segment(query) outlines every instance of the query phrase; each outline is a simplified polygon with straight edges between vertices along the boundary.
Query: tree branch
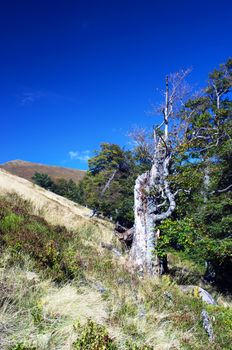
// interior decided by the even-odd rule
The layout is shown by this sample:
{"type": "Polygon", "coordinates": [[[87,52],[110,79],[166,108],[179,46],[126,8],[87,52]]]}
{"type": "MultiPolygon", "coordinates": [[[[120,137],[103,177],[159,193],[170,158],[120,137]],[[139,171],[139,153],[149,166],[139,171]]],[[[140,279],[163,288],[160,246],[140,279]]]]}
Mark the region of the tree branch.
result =
{"type": "Polygon", "coordinates": [[[232,184],[230,184],[230,185],[223,189],[215,191],[221,193],[228,191],[232,186],[232,184]]]}
{"type": "Polygon", "coordinates": [[[115,176],[118,170],[119,169],[115,169],[113,173],[111,175],[106,184],[101,192],[101,194],[100,196],[101,198],[109,187],[115,176]]]}

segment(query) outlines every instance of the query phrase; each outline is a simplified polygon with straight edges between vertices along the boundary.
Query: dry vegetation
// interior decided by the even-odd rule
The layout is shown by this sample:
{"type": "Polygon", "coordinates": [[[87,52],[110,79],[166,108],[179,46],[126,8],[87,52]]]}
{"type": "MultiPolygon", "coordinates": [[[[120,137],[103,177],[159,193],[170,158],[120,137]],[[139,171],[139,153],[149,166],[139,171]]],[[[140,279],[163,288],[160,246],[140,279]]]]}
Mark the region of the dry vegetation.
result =
{"type": "MultiPolygon", "coordinates": [[[[220,305],[214,306],[205,305],[197,296],[184,294],[173,279],[167,277],[142,279],[128,271],[125,256],[117,257],[112,251],[101,249],[101,240],[117,245],[110,223],[99,220],[89,220],[87,209],[79,207],[69,201],[30,184],[25,180],[0,173],[0,190],[3,195],[0,199],[0,239],[1,247],[0,270],[0,348],[8,350],[56,349],[71,350],[85,349],[114,350],[145,350],[154,349],[159,350],[190,349],[209,350],[230,349],[231,343],[231,319],[232,313],[229,302],[223,296],[214,295],[220,305]],[[207,310],[214,327],[215,340],[211,342],[202,326],[201,313],[203,308],[207,310]],[[6,177],[11,190],[16,189],[26,200],[14,194],[6,195],[6,177]]],[[[178,260],[178,268],[182,264],[178,260]]]]}

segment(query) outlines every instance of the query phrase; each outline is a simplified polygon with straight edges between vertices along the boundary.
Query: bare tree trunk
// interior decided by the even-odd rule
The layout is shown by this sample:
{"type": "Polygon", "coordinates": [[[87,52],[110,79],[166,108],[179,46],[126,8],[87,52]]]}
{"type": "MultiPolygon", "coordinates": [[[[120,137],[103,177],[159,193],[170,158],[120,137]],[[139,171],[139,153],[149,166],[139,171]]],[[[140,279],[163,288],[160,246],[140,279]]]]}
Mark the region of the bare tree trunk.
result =
{"type": "Polygon", "coordinates": [[[132,245],[131,256],[135,268],[142,273],[155,274],[160,274],[163,269],[162,265],[154,251],[157,244],[158,236],[156,230],[157,223],[165,219],[171,215],[176,206],[174,194],[171,192],[168,179],[170,157],[166,155],[164,148],[158,147],[154,158],[154,162],[151,170],[139,176],[136,181],[134,191],[134,215],[135,219],[134,236],[132,245]],[[162,207],[166,207],[165,212],[160,212],[162,207]],[[157,193],[157,197],[151,193],[157,193]]]}
{"type": "Polygon", "coordinates": [[[170,188],[169,178],[168,180],[170,166],[171,154],[169,147],[169,133],[168,126],[169,118],[173,112],[172,107],[175,91],[169,95],[169,90],[168,77],[166,80],[165,105],[163,109],[163,122],[158,128],[154,129],[154,137],[155,151],[153,157],[153,162],[151,170],[140,175],[136,180],[134,191],[134,216],[135,220],[134,227],[134,234],[131,252],[131,257],[132,263],[137,271],[150,274],[150,275],[162,273],[163,269],[162,262],[160,263],[157,255],[154,251],[157,244],[158,236],[156,227],[157,223],[165,219],[171,215],[176,206],[175,197],[170,188]],[[164,125],[163,135],[157,136],[157,131],[164,125]],[[162,207],[165,210],[162,212],[162,207]]]}
{"type": "Polygon", "coordinates": [[[143,174],[138,177],[135,184],[134,195],[134,211],[135,221],[134,234],[131,253],[132,260],[135,267],[138,271],[143,272],[152,273],[153,265],[153,251],[155,244],[156,237],[154,233],[155,231],[155,223],[153,219],[153,204],[151,200],[147,194],[150,190],[151,176],[150,171],[143,174]]]}

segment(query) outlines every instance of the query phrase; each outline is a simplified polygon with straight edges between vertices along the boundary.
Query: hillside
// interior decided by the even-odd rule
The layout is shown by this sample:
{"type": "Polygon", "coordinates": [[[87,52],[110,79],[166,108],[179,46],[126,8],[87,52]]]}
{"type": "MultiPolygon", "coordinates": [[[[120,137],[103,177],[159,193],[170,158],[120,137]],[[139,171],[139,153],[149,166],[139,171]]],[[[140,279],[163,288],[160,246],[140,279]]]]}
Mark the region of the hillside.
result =
{"type": "MultiPolygon", "coordinates": [[[[0,169],[0,195],[5,195],[9,193],[17,194],[22,198],[32,203],[34,209],[34,213],[44,217],[49,223],[57,225],[63,225],[70,229],[75,229],[84,224],[91,222],[97,223],[97,225],[104,227],[104,232],[108,232],[106,229],[106,222],[98,218],[90,219],[91,210],[81,206],[73,202],[68,199],[46,190],[41,187],[34,184],[27,180],[17,176],[10,174],[5,171],[0,169]]],[[[112,225],[108,222],[107,224],[112,232],[112,225]]],[[[113,236],[111,232],[110,237],[113,236]]]]}
{"type": "Polygon", "coordinates": [[[4,169],[13,174],[21,177],[31,181],[31,179],[35,172],[43,173],[47,174],[54,180],[59,178],[63,178],[67,180],[71,179],[76,183],[80,181],[85,175],[85,171],[69,168],[57,166],[53,166],[37,163],[30,162],[21,160],[15,160],[0,164],[0,168],[4,169]]]}
{"type": "Polygon", "coordinates": [[[187,294],[172,280],[167,276],[160,278],[142,278],[131,272],[127,252],[123,252],[113,233],[113,227],[111,223],[102,219],[90,218],[90,211],[64,198],[43,189],[24,179],[0,170],[0,241],[1,245],[0,268],[0,348],[6,350],[88,350],[92,349],[105,350],[189,350],[193,349],[206,350],[229,349],[231,342],[231,308],[219,295],[214,295],[217,305],[208,305],[202,301],[196,287],[193,294],[187,294]],[[202,322],[202,310],[206,310],[213,325],[214,336],[210,342],[202,322]],[[110,250],[103,248],[102,242],[107,243],[110,250]]]}

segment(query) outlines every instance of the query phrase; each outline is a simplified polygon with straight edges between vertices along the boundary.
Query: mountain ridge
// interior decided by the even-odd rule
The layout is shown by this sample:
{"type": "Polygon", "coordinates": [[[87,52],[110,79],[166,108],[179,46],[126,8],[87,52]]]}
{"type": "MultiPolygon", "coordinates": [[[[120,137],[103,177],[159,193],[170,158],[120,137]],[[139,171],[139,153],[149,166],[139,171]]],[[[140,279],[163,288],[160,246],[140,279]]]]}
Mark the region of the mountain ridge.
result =
{"type": "Polygon", "coordinates": [[[54,165],[48,165],[41,163],[32,162],[18,159],[0,164],[0,168],[1,168],[11,173],[11,174],[19,176],[31,181],[31,179],[35,172],[44,173],[48,174],[54,181],[60,178],[63,178],[67,180],[72,180],[77,183],[83,178],[86,172],[85,170],[82,170],[54,165]]]}

